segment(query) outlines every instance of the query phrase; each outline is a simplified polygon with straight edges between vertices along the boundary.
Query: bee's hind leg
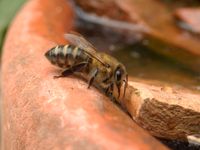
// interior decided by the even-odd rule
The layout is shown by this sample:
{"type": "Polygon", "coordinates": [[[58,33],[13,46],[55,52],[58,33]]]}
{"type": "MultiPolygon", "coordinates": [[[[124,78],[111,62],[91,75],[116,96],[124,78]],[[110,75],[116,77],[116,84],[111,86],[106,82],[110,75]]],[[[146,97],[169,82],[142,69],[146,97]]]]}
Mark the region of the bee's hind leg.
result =
{"type": "Polygon", "coordinates": [[[88,83],[88,87],[89,89],[92,84],[94,80],[98,73],[98,68],[96,68],[92,70],[90,79],[88,83]]]}
{"type": "Polygon", "coordinates": [[[66,77],[67,76],[71,75],[75,72],[77,72],[84,68],[88,63],[89,62],[82,62],[80,63],[75,65],[71,67],[70,67],[62,72],[61,75],[57,76],[54,76],[54,78],[66,77]]]}

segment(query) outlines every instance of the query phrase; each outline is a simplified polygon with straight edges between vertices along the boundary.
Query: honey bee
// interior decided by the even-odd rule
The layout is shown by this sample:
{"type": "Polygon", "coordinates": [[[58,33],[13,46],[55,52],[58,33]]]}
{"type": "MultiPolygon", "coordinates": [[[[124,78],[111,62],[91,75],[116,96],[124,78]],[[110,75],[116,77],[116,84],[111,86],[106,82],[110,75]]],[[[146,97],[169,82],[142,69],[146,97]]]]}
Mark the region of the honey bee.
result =
{"type": "Polygon", "coordinates": [[[53,64],[65,70],[58,76],[53,76],[56,78],[65,77],[70,75],[74,73],[80,75],[88,81],[88,89],[93,84],[98,88],[102,89],[106,95],[111,95],[117,97],[113,92],[118,93],[118,99],[120,96],[121,87],[123,86],[124,90],[123,97],[125,94],[128,82],[128,75],[125,66],[113,57],[105,53],[97,52],[96,48],[90,43],[81,35],[72,33],[67,33],[69,34],[65,34],[65,38],[71,43],[68,45],[59,45],[48,50],[45,54],[46,58],[53,64]]]}

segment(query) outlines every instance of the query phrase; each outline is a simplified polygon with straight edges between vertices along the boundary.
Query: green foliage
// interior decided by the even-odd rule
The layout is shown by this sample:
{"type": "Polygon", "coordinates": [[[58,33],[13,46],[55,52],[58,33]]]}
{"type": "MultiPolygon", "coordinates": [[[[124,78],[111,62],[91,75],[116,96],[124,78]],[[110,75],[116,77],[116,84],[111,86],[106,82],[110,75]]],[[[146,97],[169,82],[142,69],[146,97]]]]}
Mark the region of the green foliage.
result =
{"type": "Polygon", "coordinates": [[[1,49],[3,45],[3,41],[8,27],[11,21],[16,14],[17,11],[20,7],[25,1],[26,0],[0,0],[0,49],[1,49]]]}

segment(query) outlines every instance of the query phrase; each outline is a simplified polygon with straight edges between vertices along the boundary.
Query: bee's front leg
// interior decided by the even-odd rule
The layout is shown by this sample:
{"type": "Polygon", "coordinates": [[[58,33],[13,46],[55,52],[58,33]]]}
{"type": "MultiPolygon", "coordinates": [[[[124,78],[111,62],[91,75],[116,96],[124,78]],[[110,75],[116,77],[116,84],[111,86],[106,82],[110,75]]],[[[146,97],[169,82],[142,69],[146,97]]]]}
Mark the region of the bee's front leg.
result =
{"type": "Polygon", "coordinates": [[[56,78],[65,77],[70,75],[74,73],[75,72],[77,72],[84,68],[88,63],[89,62],[82,62],[80,63],[70,67],[62,72],[61,75],[57,76],[54,76],[54,78],[56,78]]]}
{"type": "Polygon", "coordinates": [[[91,76],[88,83],[88,87],[89,89],[92,84],[94,80],[98,73],[98,68],[96,68],[92,70],[90,74],[92,74],[89,76],[91,76]]]}
{"type": "Polygon", "coordinates": [[[121,84],[118,84],[117,86],[118,94],[118,99],[120,96],[121,84]]]}
{"type": "Polygon", "coordinates": [[[106,95],[110,95],[111,94],[112,96],[114,88],[114,84],[112,83],[110,83],[108,87],[107,87],[105,91],[106,95]]]}

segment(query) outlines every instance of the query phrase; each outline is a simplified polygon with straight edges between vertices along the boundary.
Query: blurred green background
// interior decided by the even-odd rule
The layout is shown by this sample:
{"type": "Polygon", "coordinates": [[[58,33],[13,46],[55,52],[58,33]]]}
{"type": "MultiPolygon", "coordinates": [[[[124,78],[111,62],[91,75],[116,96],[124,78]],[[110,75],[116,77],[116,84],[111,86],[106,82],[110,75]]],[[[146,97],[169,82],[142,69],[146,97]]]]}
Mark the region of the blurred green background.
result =
{"type": "Polygon", "coordinates": [[[0,0],[0,50],[2,50],[3,43],[7,29],[8,29],[9,25],[11,22],[13,18],[16,14],[16,13],[20,7],[26,0],[0,0]]]}

